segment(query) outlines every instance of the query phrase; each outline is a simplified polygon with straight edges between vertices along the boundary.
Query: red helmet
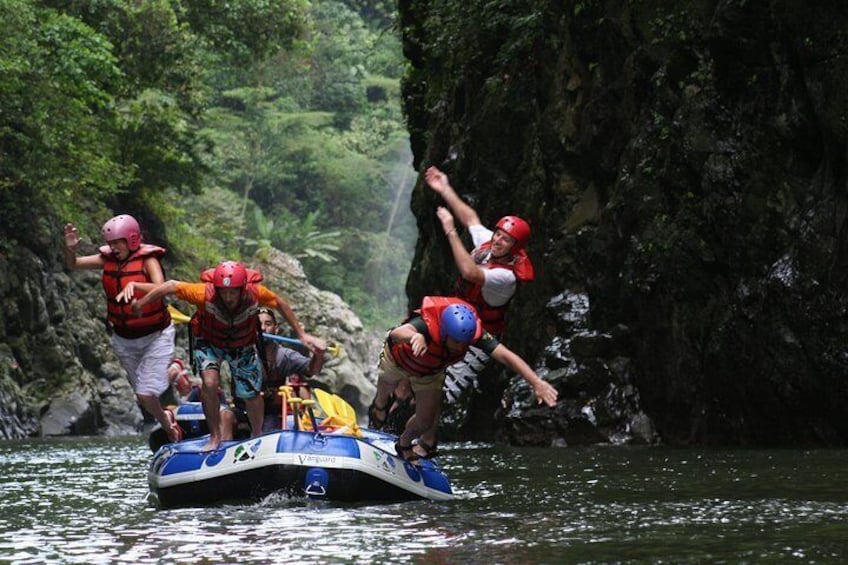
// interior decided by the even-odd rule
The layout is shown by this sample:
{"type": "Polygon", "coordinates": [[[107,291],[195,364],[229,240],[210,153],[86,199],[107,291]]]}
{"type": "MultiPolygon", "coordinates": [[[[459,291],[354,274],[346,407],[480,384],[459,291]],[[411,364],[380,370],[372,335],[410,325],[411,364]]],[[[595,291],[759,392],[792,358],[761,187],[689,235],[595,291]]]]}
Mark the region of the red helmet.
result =
{"type": "Polygon", "coordinates": [[[105,242],[108,242],[121,239],[126,239],[129,251],[134,251],[138,249],[141,243],[141,235],[139,225],[135,218],[129,215],[123,214],[110,219],[102,226],[102,235],[105,242]]]}
{"type": "Polygon", "coordinates": [[[516,216],[504,216],[496,223],[496,228],[500,229],[516,240],[515,245],[516,249],[521,249],[528,243],[531,233],[530,225],[522,219],[516,216]]]}
{"type": "Polygon", "coordinates": [[[215,287],[224,288],[244,288],[247,284],[247,271],[245,267],[241,262],[231,261],[224,261],[215,268],[213,275],[213,283],[215,287]]]}

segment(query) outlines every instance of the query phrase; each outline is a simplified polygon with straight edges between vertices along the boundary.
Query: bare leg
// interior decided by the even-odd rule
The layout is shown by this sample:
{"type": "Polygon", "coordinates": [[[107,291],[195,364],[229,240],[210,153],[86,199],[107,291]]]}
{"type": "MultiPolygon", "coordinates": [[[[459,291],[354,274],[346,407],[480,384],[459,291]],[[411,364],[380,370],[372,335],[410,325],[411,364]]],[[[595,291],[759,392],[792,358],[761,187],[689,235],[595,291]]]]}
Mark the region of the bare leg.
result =
{"type": "MultiPolygon", "coordinates": [[[[435,430],[441,407],[441,390],[423,390],[416,392],[416,406],[415,413],[407,422],[406,427],[399,439],[400,446],[409,446],[413,440],[420,437],[429,430],[433,429],[433,437],[435,434],[435,430]]],[[[435,436],[431,442],[426,442],[435,446],[435,436]]],[[[423,455],[423,452],[416,454],[423,455]]]]}
{"type": "Polygon", "coordinates": [[[202,449],[204,451],[210,451],[218,449],[222,440],[220,425],[220,403],[218,395],[218,390],[220,386],[220,375],[218,369],[210,369],[202,372],[202,377],[201,398],[203,410],[210,433],[210,438],[208,442],[202,449]]]}
{"type": "Polygon", "coordinates": [[[179,432],[174,429],[171,420],[168,418],[157,397],[150,395],[136,394],[137,398],[142,407],[146,411],[157,420],[166,434],[170,442],[175,442],[180,440],[179,432]]]}
{"type": "Polygon", "coordinates": [[[251,428],[251,433],[252,437],[256,437],[262,433],[262,428],[264,417],[264,400],[261,395],[245,400],[246,409],[251,428]]]}
{"type": "Polygon", "coordinates": [[[389,398],[395,390],[398,384],[389,382],[382,378],[378,378],[376,394],[372,404],[371,412],[368,419],[374,418],[375,422],[384,422],[388,414],[388,402],[389,398]]]}
{"type": "Polygon", "coordinates": [[[233,439],[233,431],[237,424],[235,413],[231,410],[227,409],[220,412],[221,417],[220,424],[221,435],[222,441],[229,441],[233,439]]]}
{"type": "MultiPolygon", "coordinates": [[[[436,446],[437,439],[438,417],[435,425],[428,429],[423,432],[419,437],[420,441],[421,441],[431,446],[436,446]]],[[[420,455],[425,455],[422,450],[415,450],[420,455]]]]}

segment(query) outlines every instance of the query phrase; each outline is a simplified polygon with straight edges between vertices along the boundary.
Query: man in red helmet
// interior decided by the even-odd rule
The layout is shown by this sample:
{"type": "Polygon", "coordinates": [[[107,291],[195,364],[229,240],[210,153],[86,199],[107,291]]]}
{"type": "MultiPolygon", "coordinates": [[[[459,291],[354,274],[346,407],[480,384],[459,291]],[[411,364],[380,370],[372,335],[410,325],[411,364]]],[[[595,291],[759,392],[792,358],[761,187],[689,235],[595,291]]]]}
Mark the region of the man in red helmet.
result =
{"type": "Polygon", "coordinates": [[[194,353],[202,377],[201,400],[211,437],[203,450],[216,450],[222,441],[219,423],[220,402],[218,396],[221,363],[227,362],[232,377],[236,396],[244,400],[253,436],[262,433],[264,410],[262,375],[256,349],[259,307],[264,306],[277,309],[304,345],[312,351],[323,351],[326,347],[323,341],[305,333],[289,304],[262,284],[262,275],[257,271],[246,268],[241,262],[225,261],[214,268],[202,272],[200,284],[171,280],[156,286],[136,283],[135,287],[147,292],[140,300],[132,300],[134,290],[131,283],[125,289],[124,300],[131,301],[133,309],[141,311],[149,301],[158,300],[170,294],[197,306],[197,310],[191,321],[192,332],[195,338],[194,353]]]}
{"type": "Polygon", "coordinates": [[[131,215],[122,214],[112,218],[103,225],[101,232],[105,244],[99,248],[99,253],[85,256],[76,256],[80,241],[77,228],[70,222],[64,226],[64,262],[69,269],[101,269],[103,286],[107,301],[107,322],[112,334],[112,346],[121,363],[141,407],[158,421],[171,442],[181,439],[180,428],[170,419],[160,403],[159,396],[170,386],[167,369],[173,355],[175,331],[165,304],[161,300],[148,302],[138,315],[118,300],[122,285],[128,281],[144,282],[153,285],[163,282],[164,276],[159,259],[165,252],[163,248],[143,243],[139,224],[131,215]]]}
{"type": "MultiPolygon", "coordinates": [[[[448,207],[438,207],[437,213],[461,276],[456,294],[470,303],[476,308],[485,329],[499,339],[503,337],[507,309],[519,283],[533,281],[534,269],[525,249],[530,237],[530,226],[522,219],[516,216],[506,216],[498,220],[494,232],[483,226],[476,211],[461,199],[449,182],[447,175],[435,167],[429,167],[424,176],[428,185],[443,198],[448,207]],[[467,228],[472,238],[474,248],[470,253],[466,250],[454,224],[454,215],[463,227],[467,228]]],[[[465,358],[448,369],[445,381],[445,393],[448,403],[456,402],[465,390],[476,385],[478,376],[490,357],[479,348],[471,348],[465,358]]]]}

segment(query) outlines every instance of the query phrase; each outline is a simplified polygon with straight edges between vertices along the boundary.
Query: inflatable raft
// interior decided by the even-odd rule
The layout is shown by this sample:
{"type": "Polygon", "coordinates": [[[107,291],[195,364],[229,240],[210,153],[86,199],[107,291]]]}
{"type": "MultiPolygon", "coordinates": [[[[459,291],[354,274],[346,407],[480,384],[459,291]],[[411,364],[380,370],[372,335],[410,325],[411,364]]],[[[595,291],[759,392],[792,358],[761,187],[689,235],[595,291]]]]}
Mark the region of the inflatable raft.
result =
{"type": "Polygon", "coordinates": [[[434,460],[425,459],[409,462],[397,457],[394,446],[397,436],[360,427],[348,416],[335,413],[330,398],[322,397],[319,405],[328,412],[320,422],[314,414],[297,413],[286,418],[290,428],[273,431],[256,437],[225,442],[217,450],[203,451],[208,435],[161,446],[154,454],[148,472],[149,498],[156,507],[165,508],[260,500],[271,493],[282,491],[290,495],[347,502],[374,501],[382,502],[421,499],[442,501],[454,499],[449,479],[434,460]]]}

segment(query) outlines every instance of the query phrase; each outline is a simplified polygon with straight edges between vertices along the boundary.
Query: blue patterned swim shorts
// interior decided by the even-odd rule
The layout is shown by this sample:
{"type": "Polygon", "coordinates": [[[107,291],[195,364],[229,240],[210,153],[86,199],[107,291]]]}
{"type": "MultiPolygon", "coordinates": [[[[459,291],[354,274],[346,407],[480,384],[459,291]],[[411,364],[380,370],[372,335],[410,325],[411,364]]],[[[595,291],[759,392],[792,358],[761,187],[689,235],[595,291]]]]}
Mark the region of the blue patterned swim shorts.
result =
{"type": "Polygon", "coordinates": [[[226,349],[217,347],[199,338],[194,345],[194,354],[196,365],[201,372],[207,370],[216,370],[220,372],[221,364],[227,362],[234,384],[235,396],[244,399],[249,399],[258,396],[262,390],[262,376],[255,348],[251,346],[237,349],[226,349]]]}

